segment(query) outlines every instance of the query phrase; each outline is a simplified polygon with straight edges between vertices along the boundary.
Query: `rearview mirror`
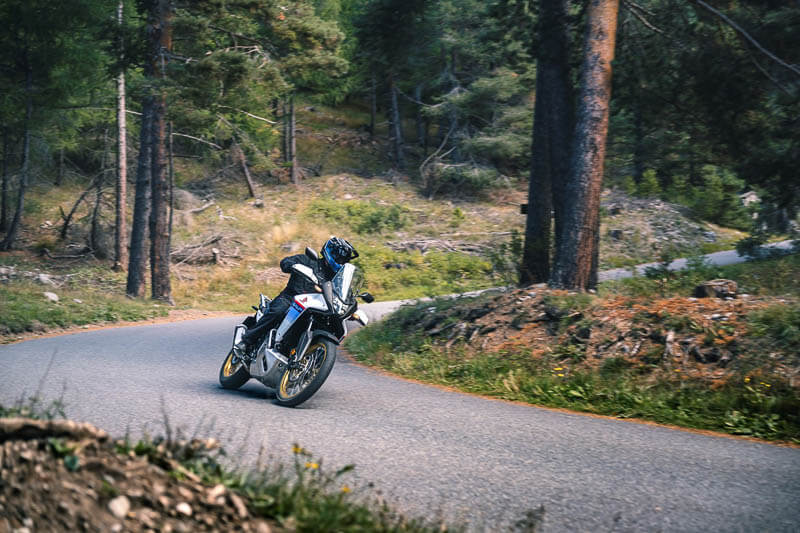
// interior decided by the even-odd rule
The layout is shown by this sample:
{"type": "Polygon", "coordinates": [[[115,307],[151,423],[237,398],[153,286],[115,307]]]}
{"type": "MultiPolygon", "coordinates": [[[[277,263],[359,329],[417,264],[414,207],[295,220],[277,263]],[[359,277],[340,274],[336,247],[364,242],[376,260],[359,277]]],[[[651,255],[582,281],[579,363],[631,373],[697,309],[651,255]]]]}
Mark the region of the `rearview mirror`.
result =
{"type": "Polygon", "coordinates": [[[313,249],[309,247],[306,247],[305,252],[306,256],[307,256],[312,259],[317,260],[318,260],[318,256],[317,252],[313,249]]]}
{"type": "Polygon", "coordinates": [[[370,293],[366,292],[363,293],[358,296],[361,297],[366,303],[370,303],[374,302],[374,298],[370,293]]]}

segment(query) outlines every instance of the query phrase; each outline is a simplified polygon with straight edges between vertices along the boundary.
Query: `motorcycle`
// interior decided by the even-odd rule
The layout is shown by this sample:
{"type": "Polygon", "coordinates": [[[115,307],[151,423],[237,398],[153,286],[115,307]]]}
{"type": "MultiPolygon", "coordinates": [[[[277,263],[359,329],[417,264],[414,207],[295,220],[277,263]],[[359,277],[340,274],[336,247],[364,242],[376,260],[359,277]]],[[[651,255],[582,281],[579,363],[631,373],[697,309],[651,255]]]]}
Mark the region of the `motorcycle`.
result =
{"type": "MultiPolygon", "coordinates": [[[[253,326],[268,311],[270,300],[261,293],[258,307],[252,306],[256,313],[235,326],[232,346],[219,371],[219,383],[225,389],[238,389],[252,377],[274,391],[278,405],[293,407],[303,403],[316,393],[328,377],[334,365],[337,349],[348,333],[346,321],[350,319],[365,325],[369,322],[366,314],[358,310],[357,297],[370,304],[374,299],[368,292],[361,292],[364,282],[362,271],[347,262],[330,281],[319,281],[310,267],[296,263],[292,268],[315,284],[317,293],[296,295],[280,325],[269,332],[253,352],[242,357],[237,356],[233,349],[247,329],[253,326]]],[[[316,251],[307,247],[305,253],[314,260],[319,260],[316,251]]]]}

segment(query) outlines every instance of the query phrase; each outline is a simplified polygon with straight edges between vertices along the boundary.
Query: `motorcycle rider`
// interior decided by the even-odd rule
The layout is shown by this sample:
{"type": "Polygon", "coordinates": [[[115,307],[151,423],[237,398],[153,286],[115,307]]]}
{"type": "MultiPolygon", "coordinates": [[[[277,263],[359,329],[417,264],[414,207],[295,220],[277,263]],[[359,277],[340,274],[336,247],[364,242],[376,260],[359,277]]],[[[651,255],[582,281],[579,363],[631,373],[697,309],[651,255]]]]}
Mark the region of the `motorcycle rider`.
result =
{"type": "Polygon", "coordinates": [[[305,254],[301,254],[285,257],[280,262],[280,267],[283,272],[291,275],[287,285],[275,299],[270,302],[268,310],[253,327],[248,329],[244,334],[241,341],[234,346],[234,353],[240,357],[251,352],[267,331],[278,324],[289,308],[295,295],[319,292],[320,288],[303,275],[294,271],[292,267],[296,264],[301,264],[311,268],[319,281],[331,280],[344,264],[357,257],[358,254],[352,245],[346,240],[332,235],[323,245],[319,258],[316,260],[305,254]]]}

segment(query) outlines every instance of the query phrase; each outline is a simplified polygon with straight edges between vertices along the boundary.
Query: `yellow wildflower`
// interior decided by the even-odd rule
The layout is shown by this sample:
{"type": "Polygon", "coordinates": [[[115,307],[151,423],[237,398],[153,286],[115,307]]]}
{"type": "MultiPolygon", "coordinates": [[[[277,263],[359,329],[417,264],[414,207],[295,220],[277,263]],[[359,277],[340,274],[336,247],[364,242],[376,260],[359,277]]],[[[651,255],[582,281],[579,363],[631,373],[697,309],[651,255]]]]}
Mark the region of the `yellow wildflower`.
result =
{"type": "Polygon", "coordinates": [[[343,493],[347,493],[351,492],[351,490],[349,486],[345,485],[341,488],[341,490],[343,493]]]}
{"type": "Polygon", "coordinates": [[[744,380],[745,383],[749,383],[750,381],[750,377],[745,377],[744,380]]]}
{"type": "Polygon", "coordinates": [[[319,468],[319,464],[315,462],[306,462],[305,465],[305,467],[314,470],[312,469],[317,469],[319,468]]]}
{"type": "Polygon", "coordinates": [[[557,374],[559,377],[564,377],[565,374],[561,373],[557,374]]]}
{"type": "Polygon", "coordinates": [[[556,371],[559,371],[564,369],[561,367],[557,367],[553,369],[556,371]]]}

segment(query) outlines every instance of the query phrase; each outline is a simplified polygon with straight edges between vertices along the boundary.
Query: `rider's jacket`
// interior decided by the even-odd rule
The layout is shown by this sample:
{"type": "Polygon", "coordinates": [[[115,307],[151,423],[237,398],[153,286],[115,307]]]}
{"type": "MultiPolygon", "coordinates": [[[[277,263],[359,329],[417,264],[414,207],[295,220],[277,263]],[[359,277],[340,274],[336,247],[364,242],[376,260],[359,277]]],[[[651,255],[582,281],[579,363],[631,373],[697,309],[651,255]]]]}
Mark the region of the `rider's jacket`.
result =
{"type": "Polygon", "coordinates": [[[286,257],[280,261],[280,267],[283,272],[291,274],[290,278],[286,286],[278,296],[279,298],[283,297],[291,301],[296,294],[305,294],[317,292],[313,283],[304,276],[292,270],[292,266],[298,263],[310,267],[320,282],[331,279],[333,276],[331,271],[324,262],[324,260],[315,260],[309,257],[305,253],[286,257]]]}

